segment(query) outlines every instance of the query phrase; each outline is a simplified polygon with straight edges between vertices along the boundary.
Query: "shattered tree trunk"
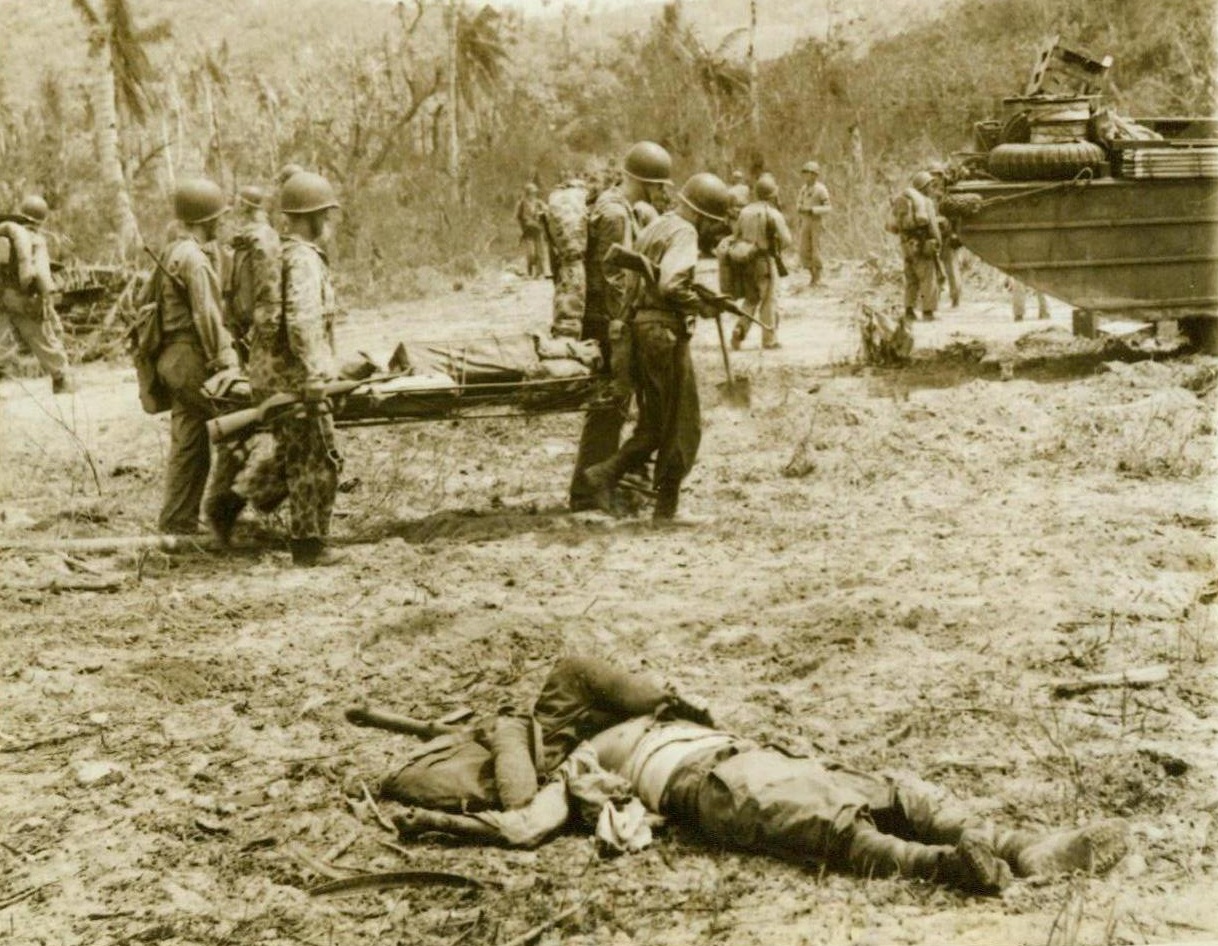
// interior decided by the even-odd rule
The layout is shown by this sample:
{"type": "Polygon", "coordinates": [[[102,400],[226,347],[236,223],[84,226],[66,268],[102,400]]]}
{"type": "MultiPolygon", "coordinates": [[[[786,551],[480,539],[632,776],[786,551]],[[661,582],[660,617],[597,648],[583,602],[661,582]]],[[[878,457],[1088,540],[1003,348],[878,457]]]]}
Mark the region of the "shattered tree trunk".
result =
{"type": "Polygon", "coordinates": [[[119,150],[118,121],[115,81],[109,45],[104,41],[98,44],[97,57],[97,75],[94,82],[95,114],[97,118],[96,141],[97,155],[103,182],[108,192],[111,221],[120,255],[126,259],[135,253],[141,242],[138,222],[135,216],[119,150]]]}

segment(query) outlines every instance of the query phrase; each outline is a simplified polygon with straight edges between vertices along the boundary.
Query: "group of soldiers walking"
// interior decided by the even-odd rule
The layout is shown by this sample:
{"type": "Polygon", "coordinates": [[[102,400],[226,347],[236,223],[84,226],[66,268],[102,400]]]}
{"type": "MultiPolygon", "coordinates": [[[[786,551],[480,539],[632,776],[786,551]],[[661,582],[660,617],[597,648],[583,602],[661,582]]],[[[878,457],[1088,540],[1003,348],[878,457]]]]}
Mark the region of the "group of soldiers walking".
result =
{"type": "Polygon", "coordinates": [[[286,222],[282,237],[269,222],[270,194],[254,185],[239,190],[236,232],[226,242],[219,239],[220,220],[230,209],[221,187],[207,179],[187,180],[177,186],[172,203],[179,231],[163,250],[142,301],[159,321],[160,344],[154,353],[156,378],[172,415],[164,500],[158,523],[162,534],[193,534],[201,511],[218,538],[226,544],[247,501],[266,513],[288,500],[292,560],[301,565],[326,564],[336,558],[325,546],[341,463],[321,383],[332,376],[332,323],[337,307],[324,247],[332,236],[338,202],[332,187],[323,177],[289,165],[280,174],[278,206],[286,222]],[[298,407],[273,419],[274,454],[250,472],[247,487],[239,494],[234,486],[248,459],[244,446],[217,445],[214,465],[206,425],[218,412],[209,394],[220,390],[240,373],[246,374],[255,400],[279,393],[303,395],[298,407]]]}

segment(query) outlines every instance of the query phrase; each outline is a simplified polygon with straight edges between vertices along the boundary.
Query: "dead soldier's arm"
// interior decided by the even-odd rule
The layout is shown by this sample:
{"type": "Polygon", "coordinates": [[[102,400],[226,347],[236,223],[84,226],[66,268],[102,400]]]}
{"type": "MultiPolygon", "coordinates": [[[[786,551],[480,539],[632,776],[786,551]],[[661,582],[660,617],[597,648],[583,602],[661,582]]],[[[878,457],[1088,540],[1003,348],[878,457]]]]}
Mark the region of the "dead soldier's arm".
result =
{"type": "Polygon", "coordinates": [[[285,260],[285,292],[283,315],[288,345],[305,369],[309,378],[320,378],[326,373],[324,313],[322,307],[322,287],[320,273],[316,268],[285,260]]]}

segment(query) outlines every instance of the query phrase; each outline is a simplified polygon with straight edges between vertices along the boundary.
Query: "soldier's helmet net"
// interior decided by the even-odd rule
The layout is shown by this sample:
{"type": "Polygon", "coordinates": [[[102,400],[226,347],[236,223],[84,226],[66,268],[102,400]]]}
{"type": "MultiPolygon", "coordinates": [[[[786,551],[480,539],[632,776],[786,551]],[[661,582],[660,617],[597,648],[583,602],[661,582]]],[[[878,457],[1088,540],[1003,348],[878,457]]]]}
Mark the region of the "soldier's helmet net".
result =
{"type": "Polygon", "coordinates": [[[815,174],[819,175],[821,169],[817,161],[809,161],[802,167],[802,173],[807,174],[815,174]]]}
{"type": "Polygon", "coordinates": [[[40,195],[28,195],[22,201],[18,213],[26,222],[41,224],[48,217],[49,209],[45,200],[40,195]]]}
{"type": "Polygon", "coordinates": [[[724,222],[729,208],[731,199],[728,187],[717,175],[709,172],[700,172],[690,177],[682,187],[679,196],[680,201],[702,216],[717,222],[724,222]]]}
{"type": "Polygon", "coordinates": [[[320,175],[309,172],[300,172],[291,177],[283,186],[280,199],[281,210],[286,214],[306,214],[340,206],[333,188],[327,180],[320,175]]]}
{"type": "Polygon", "coordinates": [[[261,209],[266,207],[268,194],[261,188],[255,185],[247,185],[240,188],[238,192],[238,196],[241,203],[245,206],[250,208],[261,209]]]}
{"type": "Polygon", "coordinates": [[[663,184],[671,184],[671,175],[672,163],[670,155],[662,146],[650,141],[639,141],[630,148],[623,163],[623,171],[631,177],[644,183],[663,184]]]}
{"type": "Polygon", "coordinates": [[[919,191],[924,191],[926,187],[932,183],[933,177],[929,171],[921,170],[914,174],[911,180],[911,186],[919,191]]]}
{"type": "Polygon", "coordinates": [[[178,219],[187,224],[199,224],[215,219],[227,211],[228,207],[223,191],[215,182],[204,178],[183,180],[175,190],[173,200],[174,212],[178,219]]]}

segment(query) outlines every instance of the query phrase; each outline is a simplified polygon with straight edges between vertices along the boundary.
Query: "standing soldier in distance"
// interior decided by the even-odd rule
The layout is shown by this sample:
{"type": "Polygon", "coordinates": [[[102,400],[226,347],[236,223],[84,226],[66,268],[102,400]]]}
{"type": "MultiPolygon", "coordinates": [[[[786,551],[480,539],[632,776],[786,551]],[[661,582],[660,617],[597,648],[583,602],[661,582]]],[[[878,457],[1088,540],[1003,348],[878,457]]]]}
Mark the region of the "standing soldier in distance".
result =
{"type": "Polygon", "coordinates": [[[823,270],[821,254],[822,218],[832,211],[828,189],[819,181],[820,167],[816,160],[805,163],[801,171],[804,181],[797,195],[796,206],[798,217],[800,259],[809,273],[811,286],[820,285],[823,270]]]}
{"type": "Polygon", "coordinates": [[[53,393],[72,393],[76,388],[69,374],[68,359],[61,337],[61,328],[52,297],[54,287],[46,238],[40,230],[50,211],[42,196],[28,195],[22,202],[14,220],[0,224],[0,237],[7,246],[7,262],[0,271],[0,323],[6,322],[37,358],[43,369],[51,376],[53,393]]]}
{"type": "MultiPolygon", "coordinates": [[[[937,220],[940,230],[941,243],[939,256],[943,276],[946,280],[951,307],[957,309],[961,298],[961,287],[958,251],[961,242],[956,234],[957,221],[949,216],[938,215],[937,220]]],[[[948,183],[948,165],[937,163],[929,168],[933,179],[931,195],[938,208],[945,196],[948,183]]]]}
{"type": "Polygon", "coordinates": [[[531,181],[525,185],[524,191],[515,208],[515,216],[521,231],[521,238],[525,248],[527,277],[532,278],[540,278],[544,276],[543,251],[543,232],[545,209],[545,204],[538,195],[538,186],[531,181]]]}
{"type": "Polygon", "coordinates": [[[750,189],[743,172],[739,170],[734,170],[731,175],[731,184],[729,188],[729,194],[731,198],[731,208],[729,212],[729,219],[733,221],[740,210],[750,202],[752,195],[750,189]]]}
{"type": "MultiPolygon", "coordinates": [[[[219,371],[237,367],[237,356],[225,325],[220,280],[203,247],[215,240],[219,221],[228,208],[221,188],[209,179],[181,181],[174,194],[174,213],[182,228],[179,236],[165,249],[163,263],[166,277],[160,281],[160,306],[163,343],[156,362],[157,374],[171,397],[171,434],[164,501],[158,521],[162,534],[193,534],[197,528],[199,513],[212,465],[206,422],[217,412],[201,391],[204,382],[219,371]]],[[[240,467],[227,448],[219,448],[207,508],[208,520],[214,523],[240,502],[231,485],[240,467]]]]}
{"type": "MultiPolygon", "coordinates": [[[[778,259],[783,251],[791,245],[792,238],[785,218],[775,205],[778,195],[778,185],[771,174],[763,174],[758,179],[754,188],[756,199],[741,210],[735,225],[736,240],[750,243],[754,248],[750,261],[745,264],[742,285],[745,300],[754,307],[754,316],[763,324],[762,347],[768,349],[780,347],[777,339],[778,317],[776,300],[779,275],[778,259]]],[[[731,344],[734,349],[739,349],[752,324],[750,320],[739,318],[732,332],[731,344]]]]}
{"type": "Polygon", "coordinates": [[[621,342],[627,329],[625,312],[627,273],[606,268],[602,258],[615,243],[631,249],[639,229],[634,207],[638,202],[651,203],[671,182],[671,158],[666,150],[654,142],[644,141],[634,144],[625,155],[622,183],[601,191],[589,215],[585,268],[586,288],[581,340],[595,339],[600,346],[607,373],[616,378],[613,406],[588,413],[583,427],[568,499],[573,512],[597,507],[596,495],[584,478],[584,470],[611,457],[617,452],[631,397],[628,367],[621,342]]]}
{"type": "Polygon", "coordinates": [[[909,187],[893,200],[888,229],[900,237],[904,268],[904,314],[906,319],[916,319],[915,309],[920,307],[925,321],[934,320],[941,289],[938,270],[941,241],[938,220],[937,208],[929,195],[933,184],[933,176],[923,169],[913,176],[909,187]]]}
{"type": "Polygon", "coordinates": [[[636,384],[635,393],[639,400],[639,419],[633,434],[613,457],[586,470],[585,476],[602,506],[612,507],[613,494],[620,477],[656,452],[654,482],[658,494],[653,519],[658,523],[670,522],[676,518],[681,483],[695,462],[701,434],[698,394],[689,345],[693,317],[715,315],[714,306],[701,300],[693,287],[700,245],[707,245],[721,233],[730,202],[727,185],[715,174],[702,172],[686,180],[674,207],[640,233],[634,249],[652,261],[658,274],[655,286],[645,281],[634,297],[638,299],[632,321],[636,384]]]}
{"type": "Polygon", "coordinates": [[[275,441],[274,455],[255,471],[249,496],[258,509],[268,512],[286,497],[290,512],[290,546],[293,563],[304,566],[332,564],[340,558],[325,548],[342,460],[335,445],[333,421],[320,385],[332,375],[331,352],[326,339],[326,324],[337,305],[322,244],[333,236],[334,217],[339,205],[330,183],[319,175],[301,171],[286,180],[280,195],[281,208],[287,219],[287,233],[281,242],[282,296],[256,308],[251,333],[249,376],[256,399],[282,392],[302,397],[299,410],[276,419],[272,428],[275,441]]]}
{"type": "Polygon", "coordinates": [[[269,195],[260,187],[248,185],[239,189],[237,229],[231,240],[231,263],[229,279],[225,289],[227,325],[242,364],[248,361],[249,341],[248,337],[256,306],[278,292],[280,241],[279,233],[269,224],[268,213],[269,195]]]}

